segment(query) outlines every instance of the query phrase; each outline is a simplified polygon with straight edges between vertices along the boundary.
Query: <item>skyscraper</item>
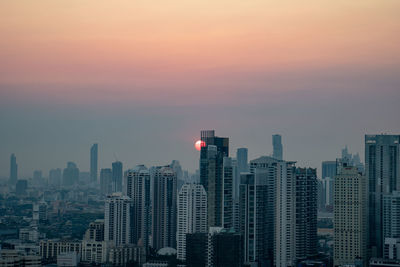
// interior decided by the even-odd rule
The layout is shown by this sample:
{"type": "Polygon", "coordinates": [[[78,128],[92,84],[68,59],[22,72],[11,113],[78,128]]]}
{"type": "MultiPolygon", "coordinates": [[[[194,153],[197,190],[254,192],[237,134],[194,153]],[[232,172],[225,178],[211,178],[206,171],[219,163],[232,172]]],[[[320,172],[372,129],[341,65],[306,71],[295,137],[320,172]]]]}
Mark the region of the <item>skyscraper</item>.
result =
{"type": "Polygon", "coordinates": [[[177,179],[176,174],[171,167],[157,167],[154,176],[153,211],[153,221],[152,225],[153,229],[152,233],[153,243],[153,247],[157,250],[166,247],[176,248],[177,211],[177,179]]]}
{"type": "Polygon", "coordinates": [[[272,136],[273,146],[273,157],[279,160],[282,160],[283,158],[283,150],[281,136],[282,135],[276,134],[272,136]]]}
{"type": "Polygon", "coordinates": [[[295,193],[296,199],[295,203],[296,207],[296,227],[295,231],[296,235],[296,259],[304,259],[317,255],[317,178],[316,169],[308,168],[296,168],[295,172],[296,186],[296,191],[295,193]]]}
{"type": "Polygon", "coordinates": [[[10,159],[10,171],[9,182],[10,184],[15,185],[17,181],[18,177],[17,170],[18,172],[18,166],[16,162],[16,158],[15,154],[11,154],[10,159]]]}
{"type": "MultiPolygon", "coordinates": [[[[253,191],[249,191],[250,195],[253,192],[255,195],[254,209],[255,211],[256,221],[254,221],[254,231],[258,233],[254,238],[256,246],[255,245],[253,257],[257,262],[262,262],[267,261],[272,262],[274,255],[275,210],[277,169],[279,165],[279,160],[271,157],[264,156],[250,161],[250,170],[254,177],[254,181],[247,184],[248,190],[254,187],[253,191]]],[[[241,198],[239,202],[241,205],[248,204],[241,198]]],[[[243,179],[241,179],[241,187],[243,187],[243,179]]],[[[244,215],[243,211],[241,211],[241,217],[244,215]]],[[[243,225],[243,217],[241,220],[241,225],[243,225]]],[[[245,241],[247,237],[244,234],[245,241]]],[[[246,220],[250,220],[249,216],[246,220]]],[[[248,221],[249,225],[250,228],[250,221],[248,221]]]]}
{"type": "Polygon", "coordinates": [[[200,181],[207,193],[208,217],[208,227],[217,226],[222,226],[222,220],[223,214],[222,210],[223,200],[223,158],[229,156],[229,138],[221,137],[216,137],[213,129],[208,131],[201,131],[201,140],[206,144],[201,147],[200,156],[200,181]]]}
{"type": "Polygon", "coordinates": [[[249,171],[248,160],[248,149],[246,148],[238,148],[237,151],[236,155],[238,169],[239,173],[243,172],[247,172],[249,171]]]}
{"type": "Polygon", "coordinates": [[[202,185],[198,184],[184,184],[181,189],[178,195],[178,212],[177,216],[178,220],[177,227],[177,258],[181,260],[186,260],[186,234],[195,233],[207,233],[207,195],[202,185]]]}
{"type": "Polygon", "coordinates": [[[369,216],[368,220],[369,232],[368,242],[370,251],[372,257],[382,257],[384,240],[382,235],[383,223],[382,199],[384,194],[390,194],[396,190],[400,190],[400,160],[399,156],[400,150],[400,135],[365,135],[365,154],[366,174],[368,181],[369,203],[369,216]]]}
{"type": "Polygon", "coordinates": [[[329,208],[333,207],[333,196],[334,188],[333,190],[334,180],[335,175],[336,177],[337,167],[337,162],[335,161],[323,161],[322,164],[322,185],[323,183],[322,193],[321,198],[322,196],[322,205],[324,209],[328,206],[329,208]]]}
{"type": "Polygon", "coordinates": [[[366,266],[367,256],[367,203],[366,178],[359,173],[357,167],[350,167],[344,166],[339,174],[335,177],[334,194],[334,266],[342,266],[347,264],[351,265],[362,259],[364,267],[366,266]]]}
{"type": "Polygon", "coordinates": [[[272,253],[271,246],[269,243],[274,241],[268,238],[268,229],[271,225],[268,225],[267,211],[268,200],[267,196],[268,192],[267,185],[267,175],[250,173],[245,173],[241,172],[240,197],[239,205],[240,215],[240,231],[244,240],[244,261],[249,264],[257,262],[259,266],[263,266],[268,257],[268,253],[272,253]]]}
{"type": "Polygon", "coordinates": [[[235,169],[232,162],[232,159],[228,157],[224,157],[223,162],[223,182],[222,195],[223,193],[222,202],[222,213],[223,211],[222,220],[222,226],[228,229],[233,227],[233,184],[235,172],[235,169]]]}
{"type": "Polygon", "coordinates": [[[274,232],[275,236],[274,249],[274,265],[277,267],[284,267],[295,266],[296,251],[295,242],[295,228],[296,224],[295,209],[295,196],[296,184],[294,170],[294,162],[279,161],[277,165],[276,180],[276,188],[275,217],[274,232]]]}
{"type": "Polygon", "coordinates": [[[93,144],[90,150],[90,178],[91,182],[97,182],[98,176],[97,174],[98,170],[98,144],[96,143],[94,144],[93,144]]]}
{"type": "Polygon", "coordinates": [[[123,170],[123,166],[122,162],[118,161],[112,163],[112,188],[113,192],[122,192],[122,184],[123,170]]]}
{"type": "Polygon", "coordinates": [[[141,244],[147,249],[149,245],[149,238],[151,234],[151,207],[150,184],[150,174],[148,169],[143,165],[139,165],[134,169],[132,169],[125,172],[124,192],[132,199],[133,203],[133,218],[131,227],[132,229],[132,244],[141,244]]]}
{"type": "Polygon", "coordinates": [[[113,174],[111,169],[109,168],[102,168],[100,172],[100,191],[103,195],[107,195],[113,193],[113,191],[112,174],[113,174]]]}
{"type": "Polygon", "coordinates": [[[104,240],[116,246],[122,245],[130,243],[131,230],[132,208],[132,201],[130,197],[124,196],[120,193],[115,193],[108,196],[105,202],[105,214],[104,219],[105,223],[104,230],[104,240]]]}

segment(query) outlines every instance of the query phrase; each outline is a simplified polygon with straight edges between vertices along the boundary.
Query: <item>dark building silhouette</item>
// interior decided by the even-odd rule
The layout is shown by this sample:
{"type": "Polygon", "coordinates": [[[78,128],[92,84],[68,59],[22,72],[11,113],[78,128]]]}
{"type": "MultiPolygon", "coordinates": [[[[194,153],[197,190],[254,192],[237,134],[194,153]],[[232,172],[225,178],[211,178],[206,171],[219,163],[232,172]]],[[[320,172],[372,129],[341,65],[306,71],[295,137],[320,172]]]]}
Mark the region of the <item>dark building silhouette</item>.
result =
{"type": "Polygon", "coordinates": [[[16,157],[15,154],[11,154],[10,159],[10,170],[9,183],[13,185],[15,185],[17,182],[18,176],[17,172],[18,170],[18,166],[16,161],[16,157]]]}
{"type": "Polygon", "coordinates": [[[211,239],[212,245],[212,250],[210,262],[211,262],[211,266],[226,267],[243,267],[243,239],[241,234],[229,231],[223,230],[220,232],[212,235],[211,239]]]}
{"type": "Polygon", "coordinates": [[[273,157],[279,160],[282,160],[283,158],[283,153],[282,140],[281,135],[277,134],[276,134],[272,136],[273,142],[273,157]]]}
{"type": "Polygon", "coordinates": [[[93,144],[90,150],[90,181],[93,182],[97,182],[98,176],[98,144],[96,143],[94,144],[93,144]]]}
{"type": "Polygon", "coordinates": [[[207,257],[208,237],[208,233],[192,233],[190,234],[186,234],[186,263],[187,267],[205,267],[207,263],[207,257]]]}
{"type": "Polygon", "coordinates": [[[206,144],[201,147],[200,156],[200,182],[207,192],[208,218],[208,227],[217,226],[222,226],[222,220],[223,214],[222,214],[223,182],[223,158],[229,156],[229,138],[223,137],[216,137],[214,130],[209,130],[205,131],[201,131],[201,140],[206,144]]]}
{"type": "Polygon", "coordinates": [[[113,192],[122,192],[122,184],[123,170],[123,166],[122,162],[118,161],[112,163],[112,188],[113,192]]]}
{"type": "Polygon", "coordinates": [[[238,171],[239,173],[243,172],[247,172],[249,171],[248,158],[248,149],[246,148],[238,148],[237,151],[237,157],[236,155],[237,161],[238,171]]]}

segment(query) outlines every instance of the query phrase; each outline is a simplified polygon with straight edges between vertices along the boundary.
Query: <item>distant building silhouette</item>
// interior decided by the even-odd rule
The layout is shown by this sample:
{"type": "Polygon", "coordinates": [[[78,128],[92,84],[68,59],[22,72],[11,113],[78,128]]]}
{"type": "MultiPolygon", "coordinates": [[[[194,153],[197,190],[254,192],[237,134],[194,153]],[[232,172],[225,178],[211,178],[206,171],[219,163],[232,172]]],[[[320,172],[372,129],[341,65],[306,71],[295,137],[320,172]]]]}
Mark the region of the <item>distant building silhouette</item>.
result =
{"type": "Polygon", "coordinates": [[[237,151],[236,155],[238,170],[239,173],[243,172],[247,172],[249,171],[248,158],[248,149],[246,148],[238,148],[237,151]]]}
{"type": "Polygon", "coordinates": [[[16,161],[16,157],[15,154],[11,154],[10,159],[10,170],[9,183],[13,185],[15,185],[17,183],[18,175],[18,166],[16,161]]]}
{"type": "Polygon", "coordinates": [[[272,136],[273,144],[273,157],[279,160],[282,160],[283,158],[283,153],[282,140],[281,135],[277,134],[276,134],[272,136]]]}
{"type": "Polygon", "coordinates": [[[122,192],[122,186],[123,170],[123,166],[122,162],[118,161],[112,163],[112,183],[113,187],[112,188],[113,192],[122,192]]]}
{"type": "Polygon", "coordinates": [[[96,143],[94,144],[93,144],[90,150],[90,178],[91,182],[97,182],[98,176],[98,144],[96,143]]]}

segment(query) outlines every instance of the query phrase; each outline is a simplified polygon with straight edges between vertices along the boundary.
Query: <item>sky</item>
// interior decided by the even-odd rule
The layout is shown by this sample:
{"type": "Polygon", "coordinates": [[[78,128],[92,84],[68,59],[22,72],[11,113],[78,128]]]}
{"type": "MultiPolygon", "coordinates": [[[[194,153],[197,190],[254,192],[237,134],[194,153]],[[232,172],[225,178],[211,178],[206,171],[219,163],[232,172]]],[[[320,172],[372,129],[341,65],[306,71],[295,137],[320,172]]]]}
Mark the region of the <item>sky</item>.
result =
{"type": "Polygon", "coordinates": [[[236,147],[249,148],[249,159],[272,153],[272,134],[282,134],[285,160],[298,161],[298,166],[320,168],[322,160],[334,160],[346,144],[351,152],[359,152],[364,159],[364,134],[400,134],[400,19],[398,15],[400,0],[333,1],[323,0],[289,1],[254,0],[250,1],[227,0],[211,1],[189,0],[185,1],[103,0],[5,0],[0,2],[0,177],[8,177],[10,154],[16,153],[20,177],[30,177],[35,169],[43,170],[46,177],[50,168],[64,168],[67,161],[74,161],[82,171],[89,171],[89,151],[92,143],[99,143],[99,166],[104,169],[117,159],[124,163],[124,168],[131,168],[138,164],[164,165],[177,158],[185,169],[193,171],[197,168],[199,155],[193,146],[203,129],[215,129],[217,135],[230,137],[230,155],[235,156],[236,147]]]}

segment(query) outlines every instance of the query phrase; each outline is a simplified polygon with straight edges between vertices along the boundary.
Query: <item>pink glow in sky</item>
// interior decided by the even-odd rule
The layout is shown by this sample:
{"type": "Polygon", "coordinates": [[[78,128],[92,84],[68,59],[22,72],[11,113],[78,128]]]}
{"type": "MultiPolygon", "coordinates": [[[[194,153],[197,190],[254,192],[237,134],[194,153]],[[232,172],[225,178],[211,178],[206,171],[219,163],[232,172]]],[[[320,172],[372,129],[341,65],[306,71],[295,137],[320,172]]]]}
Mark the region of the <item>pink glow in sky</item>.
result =
{"type": "MultiPolygon", "coordinates": [[[[31,1],[0,1],[0,84],[13,85],[26,85],[21,94],[29,98],[39,94],[56,99],[85,99],[96,94],[96,100],[148,100],[163,99],[162,95],[190,100],[193,93],[201,88],[203,97],[216,91],[222,95],[234,94],[242,91],[263,88],[270,91],[296,90],[296,82],[285,79],[286,86],[270,88],[264,77],[305,72],[311,73],[326,69],[339,70],[346,68],[351,70],[391,68],[399,63],[400,23],[398,16],[400,2],[396,0],[338,1],[317,0],[305,1],[270,1],[260,0],[248,1],[228,0],[214,1],[174,0],[154,1],[54,0],[31,1]]],[[[238,100],[231,95],[230,102],[238,100]]]]}

